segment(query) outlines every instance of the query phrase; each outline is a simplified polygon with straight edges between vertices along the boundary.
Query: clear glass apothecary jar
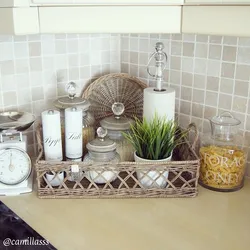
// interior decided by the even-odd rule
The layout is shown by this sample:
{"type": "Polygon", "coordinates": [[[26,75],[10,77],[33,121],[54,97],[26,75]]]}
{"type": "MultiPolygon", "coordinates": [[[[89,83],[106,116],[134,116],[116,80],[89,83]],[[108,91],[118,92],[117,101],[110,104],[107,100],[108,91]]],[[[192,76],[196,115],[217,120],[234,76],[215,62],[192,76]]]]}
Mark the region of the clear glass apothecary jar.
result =
{"type": "Polygon", "coordinates": [[[112,140],[116,142],[117,147],[116,149],[119,154],[121,158],[121,161],[133,161],[134,159],[134,150],[132,145],[125,137],[124,139],[123,133],[128,133],[130,130],[130,126],[135,123],[132,119],[122,116],[124,112],[125,108],[123,104],[118,102],[115,102],[112,106],[112,110],[114,115],[107,117],[100,121],[100,125],[108,131],[108,137],[112,140]]]}
{"type": "Polygon", "coordinates": [[[200,176],[199,183],[206,188],[217,191],[228,192],[239,190],[244,184],[244,177],[246,164],[247,154],[243,147],[244,143],[243,137],[239,133],[239,126],[241,122],[228,112],[224,112],[210,119],[211,129],[211,135],[204,135],[202,138],[200,152],[201,163],[200,170],[200,176]]]}
{"type": "MultiPolygon", "coordinates": [[[[90,163],[94,165],[96,162],[99,166],[100,164],[101,163],[110,163],[115,164],[119,162],[120,162],[120,157],[118,153],[116,151],[116,143],[107,137],[107,130],[101,127],[100,126],[97,130],[97,136],[99,137],[91,141],[87,144],[88,153],[85,156],[83,162],[90,163]]],[[[86,175],[97,184],[103,184],[105,183],[114,181],[117,177],[119,173],[114,166],[111,170],[109,166],[109,170],[94,170],[86,171],[86,175]]],[[[105,169],[105,164],[104,167],[105,169]]]]}
{"type": "Polygon", "coordinates": [[[65,122],[64,117],[64,112],[66,108],[73,107],[77,107],[82,109],[83,111],[83,126],[82,130],[83,136],[83,154],[84,156],[87,152],[86,146],[88,142],[94,139],[95,135],[95,120],[93,115],[88,110],[90,106],[90,102],[80,97],[76,97],[77,87],[76,83],[72,82],[65,84],[65,89],[68,94],[68,96],[61,97],[54,101],[54,106],[58,109],[59,109],[61,113],[62,141],[63,147],[65,150],[65,129],[64,124],[65,122]]]}

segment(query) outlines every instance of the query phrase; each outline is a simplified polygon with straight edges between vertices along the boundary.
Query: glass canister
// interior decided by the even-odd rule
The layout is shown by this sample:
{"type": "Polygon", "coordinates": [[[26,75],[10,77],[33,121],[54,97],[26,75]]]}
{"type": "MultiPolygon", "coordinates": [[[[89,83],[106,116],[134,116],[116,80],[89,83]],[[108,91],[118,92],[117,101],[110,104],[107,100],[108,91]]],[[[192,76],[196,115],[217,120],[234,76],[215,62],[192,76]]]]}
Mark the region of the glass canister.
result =
{"type": "Polygon", "coordinates": [[[246,164],[247,154],[243,147],[244,143],[243,138],[239,133],[238,128],[241,122],[228,112],[224,112],[210,119],[211,129],[211,135],[204,136],[201,143],[200,154],[201,162],[199,183],[206,188],[217,191],[228,192],[239,190],[244,184],[244,177],[246,164]]]}
{"type": "Polygon", "coordinates": [[[115,141],[117,145],[117,149],[116,149],[119,154],[121,158],[121,161],[133,161],[134,159],[134,151],[133,147],[129,141],[125,138],[124,137],[122,133],[128,133],[130,130],[130,126],[135,123],[132,119],[122,116],[124,112],[125,108],[123,104],[118,102],[115,102],[112,106],[113,116],[107,117],[100,121],[100,125],[108,131],[108,136],[110,139],[115,141]]]}
{"type": "Polygon", "coordinates": [[[84,156],[87,152],[86,146],[88,142],[94,139],[95,135],[95,121],[94,117],[88,110],[90,106],[90,102],[80,97],[76,97],[76,91],[77,87],[75,82],[71,82],[67,84],[66,83],[65,89],[68,94],[68,96],[58,98],[58,99],[54,101],[54,106],[61,111],[61,115],[62,137],[62,142],[64,150],[65,148],[65,137],[64,116],[64,111],[66,108],[73,107],[78,107],[82,109],[83,111],[83,126],[82,130],[83,134],[83,154],[84,156]]]}
{"type": "MultiPolygon", "coordinates": [[[[88,153],[84,158],[83,162],[92,163],[92,164],[97,163],[117,163],[120,161],[120,157],[118,153],[116,151],[116,143],[107,137],[107,130],[101,127],[100,126],[97,130],[97,132],[98,138],[95,139],[91,141],[87,144],[88,153]]],[[[106,170],[96,170],[86,171],[86,175],[97,184],[103,184],[105,183],[114,181],[117,177],[119,173],[115,168],[114,169],[105,171],[106,170]]]]}

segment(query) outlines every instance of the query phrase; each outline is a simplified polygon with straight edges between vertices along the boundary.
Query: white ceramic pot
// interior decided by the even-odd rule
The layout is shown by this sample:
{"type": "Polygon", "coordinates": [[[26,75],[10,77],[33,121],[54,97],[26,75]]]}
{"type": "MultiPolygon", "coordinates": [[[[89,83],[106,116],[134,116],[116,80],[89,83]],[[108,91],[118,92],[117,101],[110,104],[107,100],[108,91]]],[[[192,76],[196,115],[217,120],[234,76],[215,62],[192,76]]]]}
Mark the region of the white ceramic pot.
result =
{"type": "Polygon", "coordinates": [[[114,181],[117,177],[118,175],[118,171],[103,171],[105,172],[99,171],[89,171],[87,172],[86,172],[90,179],[91,177],[92,181],[93,179],[95,183],[100,184],[105,184],[105,183],[114,181]]]}
{"type": "MultiPolygon", "coordinates": [[[[161,170],[162,171],[153,170],[148,172],[147,170],[143,171],[144,170],[136,170],[137,178],[139,180],[143,187],[148,188],[162,188],[166,187],[169,171],[165,171],[161,170]]],[[[157,160],[150,160],[141,158],[136,155],[136,153],[134,153],[134,156],[135,162],[156,163],[154,162],[166,162],[171,161],[172,155],[165,159],[157,160]]]]}
{"type": "Polygon", "coordinates": [[[51,186],[55,187],[53,186],[59,186],[63,183],[64,177],[64,172],[59,172],[61,173],[53,174],[46,173],[46,178],[51,185],[51,186]]]}

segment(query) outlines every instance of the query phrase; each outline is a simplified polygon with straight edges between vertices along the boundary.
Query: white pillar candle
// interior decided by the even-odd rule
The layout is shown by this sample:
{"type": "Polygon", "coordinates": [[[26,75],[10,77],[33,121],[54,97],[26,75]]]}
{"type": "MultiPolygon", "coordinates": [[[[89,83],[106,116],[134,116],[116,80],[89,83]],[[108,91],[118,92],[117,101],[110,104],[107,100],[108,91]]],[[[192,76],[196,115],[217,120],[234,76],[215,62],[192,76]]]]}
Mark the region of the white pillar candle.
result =
{"type": "Polygon", "coordinates": [[[48,161],[55,160],[62,161],[63,157],[62,148],[61,131],[60,112],[56,110],[49,110],[42,112],[42,120],[43,140],[44,148],[45,160],[48,161]]]}
{"type": "Polygon", "coordinates": [[[81,108],[73,107],[65,109],[65,136],[66,156],[67,160],[80,161],[82,160],[83,147],[82,142],[82,129],[83,125],[82,118],[83,113],[81,108]]]}

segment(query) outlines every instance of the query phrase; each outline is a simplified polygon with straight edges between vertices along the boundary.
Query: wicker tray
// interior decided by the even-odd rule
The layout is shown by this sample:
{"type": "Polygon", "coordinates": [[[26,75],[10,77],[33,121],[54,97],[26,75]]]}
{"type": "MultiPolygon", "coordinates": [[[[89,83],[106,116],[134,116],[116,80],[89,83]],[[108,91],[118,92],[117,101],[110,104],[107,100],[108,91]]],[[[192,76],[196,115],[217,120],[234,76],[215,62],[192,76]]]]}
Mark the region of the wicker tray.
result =
{"type": "Polygon", "coordinates": [[[124,104],[125,108],[124,116],[132,118],[135,116],[141,118],[142,114],[143,106],[143,90],[148,86],[137,78],[124,73],[115,73],[102,76],[89,85],[87,89],[83,93],[82,97],[87,99],[90,101],[91,105],[89,110],[92,112],[98,125],[100,120],[104,118],[113,114],[111,107],[114,102],[120,102],[124,104]]]}
{"type": "Polygon", "coordinates": [[[37,174],[38,193],[38,197],[43,198],[141,198],[152,197],[156,198],[165,197],[195,197],[198,193],[198,182],[200,162],[194,150],[198,137],[197,131],[194,142],[191,146],[187,140],[180,146],[173,151],[173,161],[165,163],[150,164],[146,163],[124,162],[115,165],[107,164],[93,165],[81,162],[71,162],[67,161],[59,162],[52,162],[44,161],[42,143],[40,129],[37,129],[37,135],[39,154],[35,166],[37,174]],[[158,173],[169,172],[168,178],[166,178],[166,185],[164,188],[160,187],[146,188],[141,184],[137,178],[136,172],[141,170],[146,171],[158,171],[158,173]],[[97,171],[101,174],[105,171],[112,171],[119,174],[114,181],[103,184],[97,184],[87,176],[87,171],[97,171]],[[56,175],[56,179],[62,171],[65,173],[63,182],[57,187],[53,187],[46,179],[45,174],[51,172],[56,175]],[[73,181],[68,181],[72,168],[76,163],[82,175],[80,180],[73,181]]]}

